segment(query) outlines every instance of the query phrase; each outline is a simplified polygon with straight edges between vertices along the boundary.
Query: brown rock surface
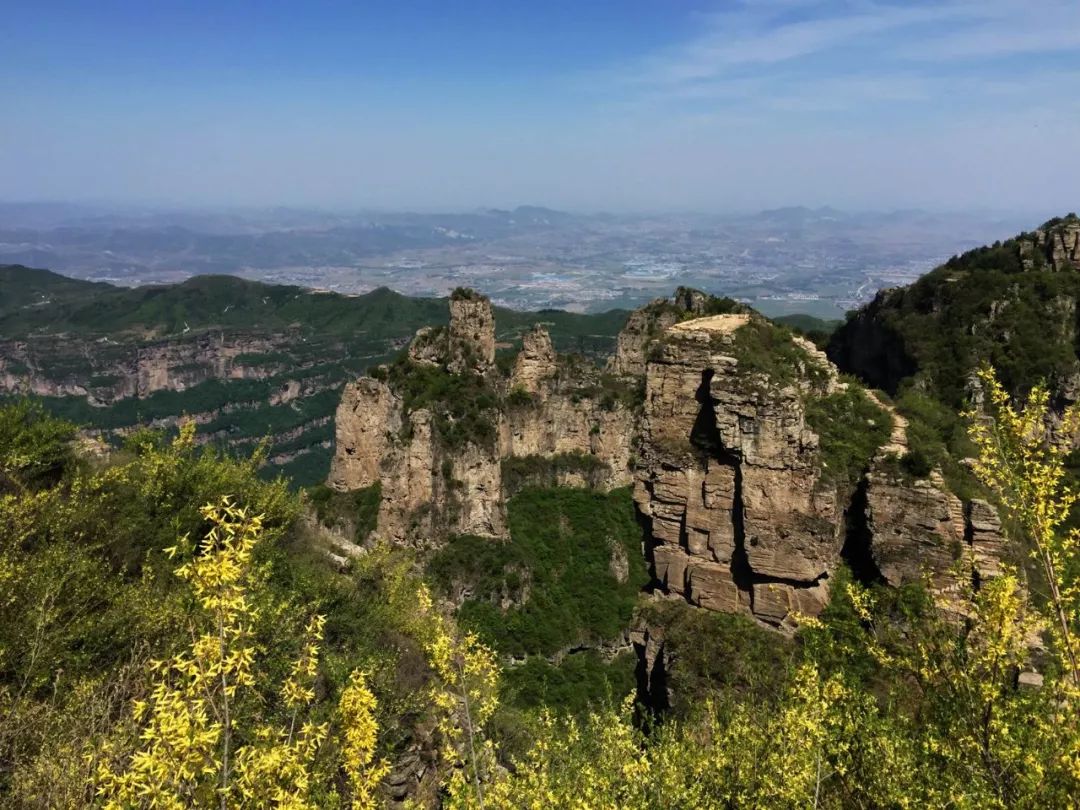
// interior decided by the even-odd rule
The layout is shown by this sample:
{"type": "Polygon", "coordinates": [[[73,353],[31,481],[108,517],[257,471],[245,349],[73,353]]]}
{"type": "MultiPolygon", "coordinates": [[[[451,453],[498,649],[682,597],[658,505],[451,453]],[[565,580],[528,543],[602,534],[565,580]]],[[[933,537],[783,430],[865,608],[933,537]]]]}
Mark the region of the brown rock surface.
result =
{"type": "Polygon", "coordinates": [[[635,413],[620,401],[605,401],[593,394],[598,370],[585,368],[562,374],[546,330],[535,328],[524,336],[523,348],[510,381],[493,380],[494,324],[489,300],[475,294],[458,294],[451,300],[451,323],[448,330],[421,330],[409,350],[409,360],[418,365],[444,364],[449,373],[487,373],[487,386],[524,389],[532,397],[490,415],[497,420],[495,439],[490,444],[468,441],[450,448],[438,434],[436,414],[426,409],[404,414],[402,401],[385,383],[366,377],[348,386],[338,411],[336,451],[328,483],[337,489],[352,490],[382,481],[382,502],[376,532],[396,543],[425,546],[438,544],[452,533],[504,538],[507,531],[501,460],[509,456],[591,455],[603,463],[587,477],[569,471],[558,480],[561,485],[628,486],[635,413]]]}
{"type": "MultiPolygon", "coordinates": [[[[806,426],[801,394],[797,386],[776,386],[739,370],[731,342],[750,316],[735,313],[685,321],[669,329],[658,353],[647,368],[641,455],[635,481],[635,501],[649,521],[656,577],[669,589],[704,607],[732,612],[750,611],[761,620],[778,626],[794,608],[816,613],[823,602],[821,585],[838,560],[842,537],[842,509],[834,490],[821,484],[816,435],[806,426]],[[758,584],[776,583],[778,589],[754,591],[758,584]],[[767,600],[759,611],[755,595],[767,600]]],[[[806,362],[821,362],[808,354],[806,362]]]]}
{"type": "Polygon", "coordinates": [[[381,479],[381,461],[386,456],[393,438],[401,429],[401,401],[385,383],[366,377],[345,386],[336,415],[336,446],[327,485],[339,490],[359,489],[370,486],[381,479]]]}
{"type": "Polygon", "coordinates": [[[522,348],[516,359],[510,385],[532,394],[539,394],[546,391],[557,370],[555,353],[548,331],[541,326],[537,325],[522,337],[522,348]]]}
{"type": "Polygon", "coordinates": [[[905,481],[891,474],[885,462],[877,461],[867,475],[866,498],[867,525],[872,538],[871,551],[874,561],[887,583],[894,586],[920,581],[925,574],[930,574],[936,586],[947,587],[953,580],[951,570],[960,556],[964,539],[963,507],[960,501],[943,487],[938,487],[928,480],[905,481]]]}
{"type": "Polygon", "coordinates": [[[495,326],[493,313],[489,298],[470,291],[455,291],[450,300],[449,351],[449,371],[456,373],[472,370],[481,373],[486,373],[494,367],[495,349],[495,326]]]}

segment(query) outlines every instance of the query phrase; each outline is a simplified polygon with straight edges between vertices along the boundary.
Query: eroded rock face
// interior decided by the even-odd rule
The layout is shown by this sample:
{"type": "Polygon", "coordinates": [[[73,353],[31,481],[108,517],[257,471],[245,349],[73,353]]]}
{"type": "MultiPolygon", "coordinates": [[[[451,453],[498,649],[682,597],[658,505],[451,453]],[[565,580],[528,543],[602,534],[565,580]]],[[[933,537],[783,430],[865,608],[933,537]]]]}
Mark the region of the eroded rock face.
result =
{"type": "Polygon", "coordinates": [[[866,519],[870,541],[869,549],[878,572],[885,583],[894,586],[927,581],[932,589],[949,603],[963,585],[975,584],[1000,575],[1007,550],[1007,543],[996,508],[983,499],[973,499],[966,504],[950,492],[940,474],[932,473],[928,479],[905,480],[894,472],[888,458],[878,457],[866,478],[866,519]]]}
{"type": "Polygon", "coordinates": [[[648,365],[640,463],[636,474],[635,502],[651,524],[652,554],[657,578],[666,588],[703,607],[730,612],[746,612],[772,625],[782,625],[793,609],[816,614],[825,601],[828,574],[838,559],[843,540],[843,504],[838,504],[835,489],[821,485],[816,435],[806,426],[801,394],[797,386],[777,387],[740,371],[730,353],[734,332],[748,321],[746,315],[728,315],[688,321],[670,329],[657,357],[648,365]]]}
{"type": "Polygon", "coordinates": [[[503,385],[519,399],[491,416],[498,422],[491,442],[470,441],[450,447],[439,434],[436,415],[424,408],[405,414],[402,401],[385,382],[365,377],[347,387],[337,414],[337,445],[328,484],[340,490],[353,490],[382,481],[382,500],[376,532],[394,543],[434,547],[454,533],[503,538],[507,533],[502,460],[510,456],[538,456],[548,458],[565,454],[588,454],[601,462],[586,476],[569,469],[558,483],[606,488],[630,484],[630,462],[635,413],[622,402],[579,394],[591,380],[564,375],[558,378],[558,363],[547,332],[539,327],[527,333],[511,379],[502,384],[493,380],[494,324],[488,299],[476,296],[451,302],[451,323],[448,330],[421,330],[409,351],[410,360],[417,365],[442,365],[452,373],[488,373],[489,385],[503,385]]]}
{"type": "Polygon", "coordinates": [[[401,401],[384,382],[366,377],[345,386],[336,415],[336,446],[328,481],[329,486],[340,490],[365,488],[379,481],[382,475],[381,462],[388,452],[395,435],[401,431],[401,401]]]}
{"type": "Polygon", "coordinates": [[[626,376],[644,376],[646,369],[648,346],[665,330],[679,321],[682,316],[680,310],[665,299],[658,299],[647,306],[634,311],[617,337],[615,352],[608,362],[608,370],[615,374],[626,376]]]}
{"type": "Polygon", "coordinates": [[[466,290],[452,296],[450,302],[449,347],[449,370],[457,374],[470,369],[484,375],[493,368],[495,356],[495,323],[490,301],[487,297],[466,290]]]}
{"type": "MultiPolygon", "coordinates": [[[[594,398],[577,398],[571,394],[555,391],[528,405],[508,408],[500,423],[500,444],[502,457],[551,456],[562,454],[583,454],[593,456],[607,467],[600,477],[589,482],[606,489],[629,485],[632,480],[630,467],[636,418],[631,409],[618,402],[608,406],[594,398]]],[[[561,482],[567,485],[581,486],[587,483],[584,479],[569,478],[561,482]]]]}
{"type": "Polygon", "coordinates": [[[184,339],[163,339],[147,342],[131,341],[124,343],[111,342],[88,346],[87,341],[63,336],[43,336],[28,340],[0,342],[0,394],[13,393],[46,396],[87,396],[91,405],[107,405],[126,398],[145,398],[158,391],[182,391],[211,379],[265,379],[284,370],[284,364],[246,365],[243,356],[277,351],[296,336],[284,333],[272,340],[240,333],[203,333],[184,339]]]}
{"type": "Polygon", "coordinates": [[[891,473],[884,460],[878,459],[867,476],[866,497],[866,517],[871,539],[870,548],[874,562],[886,583],[895,586],[921,581],[925,575],[929,575],[935,587],[945,591],[954,584],[953,568],[960,558],[965,534],[964,505],[939,482],[928,480],[903,481],[891,473]]]}
{"type": "Polygon", "coordinates": [[[447,336],[446,329],[442,327],[423,327],[417,332],[408,349],[409,358],[415,363],[422,365],[437,366],[443,365],[446,361],[447,349],[447,336]]]}
{"type": "Polygon", "coordinates": [[[1073,216],[1063,219],[1056,227],[1035,230],[1033,241],[1025,241],[1021,244],[1022,258],[1025,269],[1032,269],[1036,266],[1035,253],[1041,253],[1046,263],[1055,271],[1080,270],[1080,220],[1073,216]]]}
{"type": "Polygon", "coordinates": [[[1003,572],[1001,567],[1007,553],[1007,541],[1003,533],[1001,521],[996,509],[984,499],[972,499],[965,507],[965,541],[972,551],[976,574],[982,580],[998,576],[1003,572]]]}
{"type": "Polygon", "coordinates": [[[516,359],[511,381],[511,386],[531,394],[538,394],[546,391],[557,371],[555,352],[548,332],[541,326],[537,325],[522,337],[522,348],[516,359]]]}
{"type": "Polygon", "coordinates": [[[467,534],[495,538],[507,536],[506,519],[498,457],[493,448],[470,444],[451,452],[442,443],[434,426],[434,418],[430,411],[421,408],[407,416],[410,432],[409,436],[392,438],[378,462],[382,487],[382,499],[378,515],[376,534],[396,544],[427,548],[440,546],[450,534],[467,534]]]}

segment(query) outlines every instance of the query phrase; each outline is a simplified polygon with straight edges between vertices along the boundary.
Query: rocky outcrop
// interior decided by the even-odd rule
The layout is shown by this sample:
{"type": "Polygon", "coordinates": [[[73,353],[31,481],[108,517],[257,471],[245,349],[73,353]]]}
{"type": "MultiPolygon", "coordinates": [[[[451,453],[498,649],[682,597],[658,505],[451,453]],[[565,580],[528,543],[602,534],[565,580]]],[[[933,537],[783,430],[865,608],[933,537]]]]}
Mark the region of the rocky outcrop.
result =
{"type": "MultiPolygon", "coordinates": [[[[500,446],[503,457],[552,456],[579,454],[594,457],[605,469],[587,482],[605,489],[629,485],[632,480],[630,468],[637,420],[636,410],[623,399],[601,389],[599,371],[587,367],[557,368],[553,353],[547,354],[550,341],[543,330],[534,330],[526,338],[511,379],[511,395],[500,422],[500,446]],[[530,393],[528,398],[518,398],[515,392],[530,393]]],[[[587,480],[564,479],[563,484],[584,485],[587,480]]]]}
{"type": "Polygon", "coordinates": [[[1030,270],[1045,266],[1054,271],[1080,270],[1080,220],[1074,213],[1057,221],[1053,220],[1034,232],[1029,238],[1021,238],[1021,256],[1024,269],[1030,270]]]}
{"type": "Polygon", "coordinates": [[[487,298],[471,290],[460,289],[454,291],[450,299],[449,352],[448,369],[455,374],[470,371],[485,374],[493,368],[495,356],[495,328],[493,311],[487,298]]]}
{"type": "MultiPolygon", "coordinates": [[[[456,452],[450,453],[440,440],[431,411],[420,409],[405,416],[410,431],[407,437],[392,435],[379,456],[365,460],[366,465],[377,463],[382,497],[377,522],[376,534],[395,544],[428,547],[438,546],[450,534],[469,534],[488,537],[503,537],[507,533],[498,459],[493,449],[471,444],[456,452]]],[[[355,489],[335,455],[330,484],[340,489],[355,489]]],[[[368,451],[378,449],[376,445],[368,445],[368,451]]]]}
{"type": "Polygon", "coordinates": [[[400,432],[402,424],[401,401],[384,382],[366,377],[345,386],[336,414],[336,451],[328,482],[330,486],[340,490],[365,488],[379,481],[383,473],[381,462],[387,455],[394,437],[400,432]]]}
{"type": "Polygon", "coordinates": [[[635,482],[635,502],[649,521],[654,569],[660,584],[701,607],[730,612],[744,612],[772,625],[783,625],[792,611],[814,614],[822,608],[827,594],[826,582],[843,544],[843,507],[834,488],[822,484],[816,435],[807,427],[799,384],[775,385],[739,368],[732,351],[736,332],[750,321],[750,315],[730,314],[687,321],[669,329],[647,371],[641,454],[635,482]]]}
{"type": "Polygon", "coordinates": [[[972,499],[965,507],[965,543],[971,549],[976,577],[981,581],[1000,575],[1002,570],[1002,563],[1006,558],[1008,551],[1000,517],[992,504],[982,499],[972,499]]]}
{"type": "Polygon", "coordinates": [[[1000,575],[1009,547],[996,508],[984,499],[973,499],[965,503],[951,493],[941,475],[934,471],[927,479],[912,479],[896,470],[895,459],[882,456],[876,460],[866,479],[866,523],[869,534],[869,548],[876,571],[882,581],[893,586],[925,582],[948,603],[962,588],[1000,575]]]}
{"type": "Polygon", "coordinates": [[[437,366],[443,365],[447,359],[447,333],[444,327],[439,326],[435,327],[422,327],[416,334],[408,348],[408,355],[411,361],[420,365],[437,366]]]}
{"type": "MultiPolygon", "coordinates": [[[[642,348],[644,404],[635,406],[634,376],[618,376],[555,354],[548,334],[539,326],[526,333],[510,374],[501,378],[493,363],[494,331],[488,300],[474,294],[459,297],[446,330],[420,330],[404,363],[347,386],[338,411],[336,451],[328,483],[341,491],[383,484],[376,533],[398,544],[436,546],[455,533],[504,538],[507,532],[505,499],[527,483],[614,487],[634,483],[634,500],[645,528],[647,556],[659,591],[705,609],[744,614],[770,627],[791,628],[797,615],[816,615],[828,601],[830,576],[845,558],[860,577],[900,585],[929,576],[939,592],[955,590],[962,552],[971,551],[978,577],[997,573],[1005,543],[993,507],[983,501],[960,502],[936,473],[924,481],[902,475],[896,460],[907,451],[906,421],[894,413],[892,431],[860,480],[828,470],[818,436],[808,423],[807,406],[846,389],[833,365],[813,344],[780,330],[738,304],[683,290],[674,302],[650,304],[648,317],[631,317],[617,368],[633,368],[642,348]],[[492,440],[460,439],[454,409],[438,401],[408,409],[402,379],[428,365],[477,385],[475,397],[492,400],[492,440]]],[[[870,393],[880,409],[892,408],[870,393]]]]}
{"type": "Polygon", "coordinates": [[[538,324],[523,336],[521,350],[516,358],[511,379],[511,387],[532,394],[540,394],[546,391],[557,372],[556,356],[548,331],[538,324]]]}
{"type": "Polygon", "coordinates": [[[410,411],[389,382],[367,377],[347,386],[337,415],[337,445],[327,484],[339,490],[354,490],[382,481],[382,500],[376,533],[396,543],[418,546],[437,545],[455,533],[501,538],[507,534],[502,462],[508,457],[575,458],[588,455],[594,462],[587,476],[570,464],[556,478],[561,485],[628,486],[635,414],[631,407],[602,390],[599,369],[559,364],[547,332],[538,326],[523,336],[523,346],[508,380],[498,379],[494,364],[494,324],[489,301],[475,293],[457,293],[451,301],[451,322],[446,330],[421,329],[408,352],[409,362],[416,366],[438,366],[448,373],[479,381],[488,398],[502,402],[485,414],[494,422],[491,439],[448,442],[439,430],[452,427],[453,417],[437,409],[448,403],[410,411]]]}
{"type": "Polygon", "coordinates": [[[620,376],[641,376],[645,374],[650,347],[663,336],[667,329],[687,319],[725,313],[749,313],[751,309],[727,298],[719,298],[692,288],[678,287],[671,299],[657,299],[631,313],[624,327],[617,337],[615,353],[608,360],[607,371],[620,376]]]}
{"type": "Polygon", "coordinates": [[[117,342],[102,338],[93,344],[82,339],[51,336],[0,343],[0,393],[34,394],[40,396],[86,396],[92,405],[104,406],[126,398],[145,398],[158,391],[182,391],[211,379],[266,379],[282,371],[283,364],[247,362],[249,358],[270,355],[294,337],[287,334],[274,339],[239,333],[202,333],[186,339],[164,339],[146,342],[137,341],[117,342]]]}
{"type": "Polygon", "coordinates": [[[615,352],[608,362],[608,370],[615,374],[627,376],[644,376],[646,369],[648,347],[664,330],[678,322],[682,314],[665,299],[658,299],[647,306],[631,313],[624,327],[617,336],[615,352]]]}
{"type": "Polygon", "coordinates": [[[929,576],[934,587],[941,591],[950,589],[955,583],[954,569],[961,556],[965,534],[964,507],[960,500],[948,490],[937,475],[932,479],[906,480],[894,472],[893,466],[886,458],[875,462],[867,476],[866,499],[866,521],[870,536],[870,550],[875,565],[886,583],[895,586],[923,581],[924,576],[929,576]]]}

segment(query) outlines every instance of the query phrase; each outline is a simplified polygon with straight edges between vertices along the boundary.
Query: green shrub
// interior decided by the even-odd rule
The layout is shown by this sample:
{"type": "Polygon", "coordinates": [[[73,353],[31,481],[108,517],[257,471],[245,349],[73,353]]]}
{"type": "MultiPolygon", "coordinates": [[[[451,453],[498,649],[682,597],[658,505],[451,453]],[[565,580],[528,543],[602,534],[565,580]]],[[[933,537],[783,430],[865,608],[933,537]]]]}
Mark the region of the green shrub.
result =
{"type": "Polygon", "coordinates": [[[847,388],[823,397],[810,397],[806,404],[806,419],[808,424],[820,437],[819,451],[824,479],[839,485],[853,486],[865,470],[879,447],[887,441],[892,428],[892,419],[888,413],[871,401],[857,384],[849,383],[847,388]]]}
{"type": "Polygon", "coordinates": [[[72,445],[76,432],[75,425],[67,421],[49,417],[39,403],[23,400],[6,406],[0,405],[0,497],[8,490],[18,491],[56,484],[73,460],[72,445]]]}
{"type": "Polygon", "coordinates": [[[349,492],[340,492],[322,484],[310,488],[307,493],[321,523],[331,528],[348,530],[357,543],[363,542],[376,526],[379,508],[381,503],[381,483],[377,482],[371,486],[349,492]]]}
{"type": "Polygon", "coordinates": [[[692,713],[697,696],[705,694],[722,694],[752,703],[775,700],[787,682],[790,666],[796,657],[797,649],[789,640],[772,631],[763,629],[746,616],[701,610],[680,601],[647,602],[640,609],[641,618],[650,626],[663,628],[665,650],[675,661],[668,676],[675,702],[672,708],[678,717],[692,713]]]}
{"type": "Polygon", "coordinates": [[[636,688],[635,673],[636,658],[632,652],[621,653],[607,662],[598,652],[590,650],[569,654],[556,666],[540,656],[530,656],[523,665],[509,668],[504,671],[503,700],[517,708],[526,709],[552,708],[557,712],[579,715],[604,705],[616,705],[636,688]]]}
{"type": "Polygon", "coordinates": [[[503,490],[506,496],[510,497],[525,487],[553,487],[558,485],[560,476],[572,473],[580,474],[592,486],[597,486],[600,478],[610,472],[610,467],[595,456],[580,452],[554,454],[550,456],[533,455],[508,457],[502,460],[501,465],[503,490]]]}
{"type": "Polygon", "coordinates": [[[387,368],[387,382],[401,396],[406,415],[423,408],[433,412],[435,430],[448,447],[461,447],[468,443],[489,445],[496,440],[499,399],[496,393],[481,375],[470,372],[455,374],[443,368],[410,362],[407,357],[403,357],[387,368]]]}
{"type": "Polygon", "coordinates": [[[568,488],[527,488],[508,501],[510,540],[503,542],[471,537],[455,538],[432,558],[427,571],[437,588],[445,594],[466,589],[473,595],[460,607],[459,622],[475,630],[505,655],[548,655],[580,643],[613,639],[629,622],[637,594],[648,580],[629,488],[603,493],[568,488]],[[625,559],[630,574],[622,584],[613,575],[613,555],[625,559]],[[506,599],[514,604],[503,608],[506,599]]]}

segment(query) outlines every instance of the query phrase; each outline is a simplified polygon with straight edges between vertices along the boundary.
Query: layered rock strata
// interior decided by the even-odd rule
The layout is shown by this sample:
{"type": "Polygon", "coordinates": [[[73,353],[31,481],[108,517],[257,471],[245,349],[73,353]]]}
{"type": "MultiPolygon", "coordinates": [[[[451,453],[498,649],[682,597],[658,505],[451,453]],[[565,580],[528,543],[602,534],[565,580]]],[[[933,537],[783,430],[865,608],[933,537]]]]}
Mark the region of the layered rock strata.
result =
{"type": "Polygon", "coordinates": [[[278,351],[296,336],[288,334],[272,339],[241,333],[203,333],[183,340],[132,341],[121,343],[101,339],[94,347],[82,340],[62,337],[37,337],[31,340],[0,342],[0,394],[31,394],[39,396],[87,396],[92,405],[104,406],[126,398],[145,398],[158,391],[182,391],[211,379],[265,379],[284,371],[284,365],[246,364],[244,358],[278,351]]]}
{"type": "Polygon", "coordinates": [[[522,347],[508,380],[499,376],[494,364],[495,328],[489,300],[468,290],[452,297],[449,328],[420,330],[408,351],[409,362],[415,366],[439,367],[449,374],[479,376],[501,405],[488,414],[495,424],[491,441],[468,441],[450,446],[440,434],[441,415],[426,407],[406,412],[405,402],[390,383],[368,376],[346,386],[337,414],[335,454],[327,484],[339,490],[358,489],[382,481],[382,499],[375,534],[396,543],[418,546],[437,545],[456,533],[498,538],[507,535],[503,465],[505,458],[574,459],[589,457],[591,465],[561,464],[557,484],[608,487],[628,485],[635,413],[628,404],[603,396],[597,384],[599,370],[559,362],[546,331],[538,326],[523,336],[522,347]]]}
{"type": "Polygon", "coordinates": [[[563,474],[558,483],[574,486],[590,484],[606,489],[629,485],[632,479],[630,469],[636,415],[633,408],[621,399],[594,393],[599,374],[585,365],[560,366],[547,332],[540,326],[524,335],[522,349],[517,358],[510,381],[511,400],[500,422],[500,451],[503,457],[579,455],[591,456],[605,466],[588,477],[574,470],[563,474]],[[528,394],[528,399],[514,396],[515,392],[528,394]]]}
{"type": "MultiPolygon", "coordinates": [[[[774,626],[784,624],[792,612],[817,614],[827,598],[827,580],[843,544],[843,507],[834,488],[822,485],[817,436],[806,425],[802,393],[797,383],[781,386],[741,369],[732,353],[734,335],[751,317],[737,313],[690,320],[670,328],[647,369],[641,457],[635,480],[635,502],[649,522],[655,575],[664,588],[708,609],[746,613],[774,626]]],[[[819,362],[806,354],[805,363],[819,362]]]]}

